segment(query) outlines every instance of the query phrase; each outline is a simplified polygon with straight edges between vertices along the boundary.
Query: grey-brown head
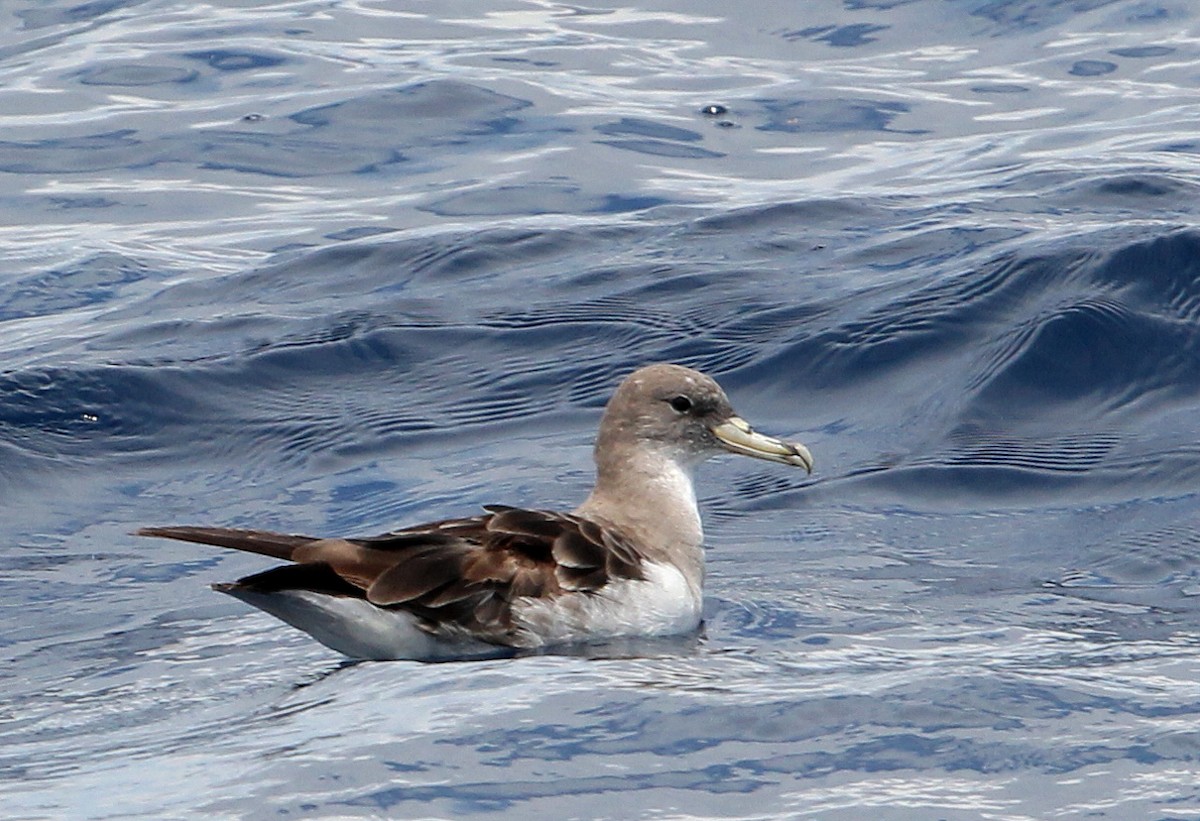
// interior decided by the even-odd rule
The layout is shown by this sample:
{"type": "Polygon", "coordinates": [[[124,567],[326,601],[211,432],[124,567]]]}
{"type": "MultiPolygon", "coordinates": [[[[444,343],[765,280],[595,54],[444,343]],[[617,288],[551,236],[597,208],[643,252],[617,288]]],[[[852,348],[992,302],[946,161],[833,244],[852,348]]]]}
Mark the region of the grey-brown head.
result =
{"type": "Polygon", "coordinates": [[[606,407],[596,444],[597,463],[602,473],[609,456],[630,448],[652,448],[688,470],[711,456],[726,451],[800,467],[811,473],[813,465],[812,456],[804,446],[757,433],[735,413],[725,393],[713,379],[695,370],[674,364],[655,364],[639,368],[622,382],[606,407]]]}

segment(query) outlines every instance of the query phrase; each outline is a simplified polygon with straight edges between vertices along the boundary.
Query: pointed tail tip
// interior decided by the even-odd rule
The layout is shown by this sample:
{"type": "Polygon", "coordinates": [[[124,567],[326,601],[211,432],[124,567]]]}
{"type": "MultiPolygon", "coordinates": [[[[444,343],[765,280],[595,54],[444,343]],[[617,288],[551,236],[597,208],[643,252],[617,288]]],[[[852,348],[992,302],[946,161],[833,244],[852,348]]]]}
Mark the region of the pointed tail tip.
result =
{"type": "Polygon", "coordinates": [[[136,528],[131,535],[146,537],[153,537],[177,539],[186,539],[191,536],[205,532],[212,529],[192,526],[148,526],[136,528]]]}

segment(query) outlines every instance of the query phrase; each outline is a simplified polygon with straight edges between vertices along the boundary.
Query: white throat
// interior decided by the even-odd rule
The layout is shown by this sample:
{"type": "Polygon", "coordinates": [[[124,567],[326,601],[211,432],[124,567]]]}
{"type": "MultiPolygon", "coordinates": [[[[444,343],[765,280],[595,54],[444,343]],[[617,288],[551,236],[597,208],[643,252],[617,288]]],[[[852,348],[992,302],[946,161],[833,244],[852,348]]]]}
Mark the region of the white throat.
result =
{"type": "Polygon", "coordinates": [[[669,505],[672,510],[688,512],[697,544],[703,540],[702,524],[700,519],[694,485],[694,464],[657,453],[648,453],[648,461],[658,462],[651,470],[656,477],[652,484],[663,505],[669,505]]]}

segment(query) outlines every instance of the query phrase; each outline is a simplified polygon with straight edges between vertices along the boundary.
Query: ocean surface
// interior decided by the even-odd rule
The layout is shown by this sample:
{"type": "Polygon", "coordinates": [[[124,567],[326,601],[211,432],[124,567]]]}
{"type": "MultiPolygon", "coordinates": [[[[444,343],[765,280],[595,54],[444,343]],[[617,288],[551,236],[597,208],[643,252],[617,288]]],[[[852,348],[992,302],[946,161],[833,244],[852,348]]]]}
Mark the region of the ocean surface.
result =
{"type": "Polygon", "coordinates": [[[573,4],[535,0],[212,2],[12,0],[0,6],[0,811],[4,819],[1005,819],[1198,819],[1200,804],[1200,7],[1188,0],[821,0],[793,4],[663,0],[573,4]],[[261,557],[129,536],[139,525],[196,523],[356,536],[474,511],[483,503],[571,507],[590,488],[592,438],[603,402],[624,373],[662,359],[710,371],[759,430],[805,442],[817,458],[814,476],[741,458],[707,464],[698,484],[710,553],[703,634],[516,659],[454,663],[348,663],[302,634],[207,587],[270,566],[261,557]]]}

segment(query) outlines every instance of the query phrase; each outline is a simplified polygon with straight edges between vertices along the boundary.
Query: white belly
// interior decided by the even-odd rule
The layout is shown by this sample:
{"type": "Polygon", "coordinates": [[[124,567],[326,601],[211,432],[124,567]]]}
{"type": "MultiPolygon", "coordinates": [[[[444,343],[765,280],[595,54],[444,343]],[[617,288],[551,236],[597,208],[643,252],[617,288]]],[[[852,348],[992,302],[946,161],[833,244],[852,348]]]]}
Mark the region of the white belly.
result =
{"type": "Polygon", "coordinates": [[[364,600],[309,591],[295,590],[265,594],[243,591],[229,591],[233,595],[307,633],[324,645],[353,659],[392,660],[406,659],[428,661],[494,657],[509,654],[506,648],[469,638],[453,639],[434,636],[418,627],[415,618],[403,611],[378,607],[364,600]]]}

